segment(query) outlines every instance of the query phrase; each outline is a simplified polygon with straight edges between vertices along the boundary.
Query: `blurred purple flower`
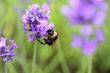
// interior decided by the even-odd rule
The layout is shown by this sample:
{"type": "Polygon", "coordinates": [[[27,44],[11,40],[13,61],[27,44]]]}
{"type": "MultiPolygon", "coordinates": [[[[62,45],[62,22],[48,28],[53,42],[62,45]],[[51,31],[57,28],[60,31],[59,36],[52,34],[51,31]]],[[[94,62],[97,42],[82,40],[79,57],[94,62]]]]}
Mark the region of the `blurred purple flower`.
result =
{"type": "Polygon", "coordinates": [[[105,14],[107,10],[107,5],[104,0],[68,0],[68,4],[70,5],[66,6],[68,5],[64,5],[61,9],[62,14],[74,25],[79,25],[80,28],[81,26],[80,31],[81,35],[79,36],[77,35],[73,36],[73,37],[72,41],[71,46],[77,48],[81,48],[83,53],[83,54],[88,55],[93,55],[97,46],[97,45],[99,42],[103,42],[104,40],[104,36],[100,28],[101,28],[101,27],[103,23],[105,18],[105,14]],[[94,24],[96,28],[93,27],[94,24]]]}
{"type": "Polygon", "coordinates": [[[69,5],[71,6],[66,6],[66,5],[62,7],[61,11],[66,18],[73,24],[90,24],[88,25],[92,24],[101,25],[103,22],[105,17],[105,13],[107,9],[107,7],[106,3],[102,0],[67,0],[69,1],[69,5]]]}
{"type": "Polygon", "coordinates": [[[92,26],[88,25],[83,25],[80,30],[81,34],[85,36],[89,36],[93,34],[93,30],[92,26]]]}
{"type": "Polygon", "coordinates": [[[102,42],[104,41],[104,35],[102,31],[98,29],[96,31],[96,37],[97,41],[102,42]]]}
{"type": "Polygon", "coordinates": [[[16,54],[13,49],[13,48],[17,48],[17,46],[14,41],[15,40],[9,40],[9,45],[6,45],[7,41],[6,42],[7,39],[3,37],[1,37],[0,40],[0,56],[3,60],[5,62],[13,60],[13,56],[17,55],[16,54]]]}
{"type": "Polygon", "coordinates": [[[52,23],[49,24],[48,22],[50,10],[47,4],[42,4],[41,7],[37,4],[31,4],[33,5],[29,6],[28,10],[26,12],[22,17],[22,19],[23,25],[22,25],[24,29],[25,32],[30,32],[32,33],[28,35],[28,39],[29,41],[33,41],[37,38],[41,38],[46,36],[45,35],[48,33],[46,31],[49,29],[54,29],[54,24],[52,23]]]}
{"type": "Polygon", "coordinates": [[[92,55],[96,52],[95,51],[97,45],[97,41],[95,40],[93,40],[81,37],[82,36],[73,36],[72,45],[71,43],[72,47],[77,48],[81,48],[83,53],[83,54],[88,55],[92,55]]]}
{"type": "Polygon", "coordinates": [[[76,48],[80,48],[82,43],[82,37],[77,35],[75,37],[74,35],[72,41],[71,46],[76,48]]]}
{"type": "Polygon", "coordinates": [[[97,47],[97,43],[96,40],[85,40],[82,45],[82,52],[86,55],[93,55],[94,54],[97,47]]]}
{"type": "MultiPolygon", "coordinates": [[[[84,30],[82,34],[80,35],[75,35],[73,36],[71,46],[75,48],[81,48],[83,53],[83,54],[88,55],[93,55],[95,52],[96,47],[97,48],[98,43],[105,41],[104,40],[104,36],[103,32],[99,29],[95,30],[96,31],[91,33],[93,34],[89,34],[92,32],[90,30],[92,29],[84,28],[86,29],[82,29],[84,30]],[[90,36],[95,36],[92,38],[90,38],[90,36]],[[84,32],[85,32],[85,33],[84,34],[84,32]],[[95,38],[94,39],[94,37],[95,37],[95,38]]],[[[84,27],[85,27],[85,26],[84,25],[84,27]]]]}

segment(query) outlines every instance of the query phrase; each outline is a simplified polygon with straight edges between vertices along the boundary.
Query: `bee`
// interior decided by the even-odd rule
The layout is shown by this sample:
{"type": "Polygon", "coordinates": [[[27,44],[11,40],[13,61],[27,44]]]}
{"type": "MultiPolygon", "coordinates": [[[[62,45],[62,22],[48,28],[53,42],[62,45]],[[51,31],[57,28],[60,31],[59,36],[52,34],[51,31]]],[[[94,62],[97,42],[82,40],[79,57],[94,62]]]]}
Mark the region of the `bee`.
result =
{"type": "Polygon", "coordinates": [[[58,37],[58,33],[55,31],[51,29],[49,29],[48,31],[47,29],[47,33],[46,37],[43,38],[44,42],[45,43],[41,42],[43,41],[37,40],[42,44],[46,44],[50,46],[53,45],[56,41],[58,37]]]}
{"type": "MultiPolygon", "coordinates": [[[[37,39],[37,41],[44,45],[46,44],[50,46],[54,44],[56,41],[58,37],[58,34],[55,30],[49,29],[45,32],[47,33],[43,39],[44,42],[40,41],[42,40],[37,39]]],[[[27,31],[32,34],[34,34],[30,31],[32,31],[32,28],[31,30],[29,25],[26,25],[27,31]]],[[[39,33],[37,33],[37,36],[35,33],[36,38],[40,38],[40,35],[38,36],[39,33]]]]}

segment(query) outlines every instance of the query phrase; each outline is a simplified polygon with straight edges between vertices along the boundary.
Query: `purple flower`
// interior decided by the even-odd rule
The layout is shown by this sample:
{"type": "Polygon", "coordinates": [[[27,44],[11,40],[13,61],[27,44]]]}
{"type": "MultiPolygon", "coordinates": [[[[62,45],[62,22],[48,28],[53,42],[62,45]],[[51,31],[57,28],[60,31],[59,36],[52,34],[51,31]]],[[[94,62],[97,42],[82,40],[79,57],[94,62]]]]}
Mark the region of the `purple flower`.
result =
{"type": "Polygon", "coordinates": [[[98,44],[97,40],[93,39],[89,39],[79,36],[73,36],[72,45],[71,43],[72,47],[77,48],[81,48],[82,51],[84,55],[93,55],[95,52],[96,46],[97,48],[97,42],[98,44]]]}
{"type": "Polygon", "coordinates": [[[6,38],[0,38],[0,47],[6,47],[6,38]]]}
{"type": "Polygon", "coordinates": [[[82,35],[87,36],[89,36],[93,34],[93,30],[92,26],[88,25],[84,25],[82,26],[80,31],[82,35]]]}
{"type": "MultiPolygon", "coordinates": [[[[82,30],[81,28],[82,32],[81,35],[74,35],[72,41],[71,46],[75,48],[81,48],[81,49],[83,53],[83,54],[88,56],[89,55],[93,55],[94,54],[97,47],[99,43],[104,41],[104,36],[103,32],[99,29],[98,29],[93,32],[92,33],[90,28],[86,26],[86,28],[82,30]],[[92,38],[89,37],[92,36],[92,38]]],[[[84,25],[84,27],[85,27],[85,26],[84,25]]]]}
{"type": "Polygon", "coordinates": [[[103,24],[103,22],[105,18],[105,14],[106,13],[101,12],[97,13],[97,14],[94,19],[93,22],[97,27],[101,27],[103,24]]]}
{"type": "Polygon", "coordinates": [[[88,55],[93,55],[94,54],[97,47],[97,43],[96,40],[85,40],[84,42],[83,40],[82,49],[83,54],[88,55]]]}
{"type": "Polygon", "coordinates": [[[96,37],[97,41],[102,42],[104,41],[104,35],[102,31],[98,29],[97,31],[96,29],[96,37]]]}
{"type": "Polygon", "coordinates": [[[83,53],[83,54],[88,55],[93,55],[98,44],[100,42],[104,41],[104,36],[101,30],[100,29],[103,23],[105,18],[105,14],[107,10],[107,5],[104,0],[68,0],[68,4],[70,5],[64,5],[61,9],[62,14],[74,25],[78,25],[80,28],[81,26],[80,31],[81,35],[79,36],[77,35],[73,36],[73,40],[72,41],[71,46],[77,48],[81,48],[83,53]]]}
{"type": "Polygon", "coordinates": [[[47,35],[47,30],[52,29],[54,29],[54,25],[55,24],[51,23],[48,22],[50,10],[47,4],[42,4],[41,7],[37,4],[31,4],[33,5],[29,6],[28,10],[26,12],[22,17],[22,19],[23,25],[22,25],[24,29],[24,31],[30,33],[28,35],[28,39],[29,41],[33,41],[37,38],[41,38],[45,37],[46,33],[47,35]]]}
{"type": "Polygon", "coordinates": [[[34,41],[36,37],[35,36],[34,34],[29,34],[28,36],[28,40],[29,42],[34,41]]]}
{"type": "Polygon", "coordinates": [[[13,56],[17,55],[16,54],[13,49],[16,48],[17,48],[17,46],[14,41],[15,40],[9,40],[9,45],[6,45],[7,41],[6,42],[7,39],[3,37],[1,37],[0,40],[0,56],[3,60],[5,62],[13,60],[13,56]]]}
{"type": "Polygon", "coordinates": [[[102,0],[69,0],[69,6],[66,6],[66,5],[62,7],[61,11],[66,18],[73,24],[90,24],[88,25],[92,24],[101,25],[103,23],[105,16],[106,10],[107,12],[107,7],[106,3],[102,0]]]}
{"type": "Polygon", "coordinates": [[[74,36],[73,37],[72,41],[71,46],[75,48],[80,48],[82,43],[82,37],[80,36],[76,36],[78,35],[74,36]]]}
{"type": "Polygon", "coordinates": [[[13,42],[15,41],[10,39],[9,41],[11,46],[11,48],[18,48],[15,42],[13,42]]]}
{"type": "Polygon", "coordinates": [[[49,16],[50,10],[47,4],[42,4],[42,6],[41,6],[44,13],[48,16],[49,16]]]}

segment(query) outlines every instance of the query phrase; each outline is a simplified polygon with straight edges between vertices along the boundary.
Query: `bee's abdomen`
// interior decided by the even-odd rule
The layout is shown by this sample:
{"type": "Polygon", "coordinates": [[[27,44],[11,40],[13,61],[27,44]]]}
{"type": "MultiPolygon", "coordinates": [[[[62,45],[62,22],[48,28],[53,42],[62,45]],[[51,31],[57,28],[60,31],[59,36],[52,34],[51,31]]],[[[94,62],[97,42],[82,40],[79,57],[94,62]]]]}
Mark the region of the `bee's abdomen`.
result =
{"type": "Polygon", "coordinates": [[[52,39],[44,39],[45,43],[45,44],[52,45],[53,43],[52,39]]]}

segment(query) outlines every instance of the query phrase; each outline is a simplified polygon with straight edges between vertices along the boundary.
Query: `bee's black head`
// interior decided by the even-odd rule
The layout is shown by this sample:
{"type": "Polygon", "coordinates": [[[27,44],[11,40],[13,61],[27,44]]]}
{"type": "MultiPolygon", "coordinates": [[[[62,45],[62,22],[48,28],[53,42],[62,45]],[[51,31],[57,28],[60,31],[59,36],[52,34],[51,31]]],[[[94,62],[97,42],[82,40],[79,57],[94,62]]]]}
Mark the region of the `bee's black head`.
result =
{"type": "Polygon", "coordinates": [[[52,29],[48,29],[50,30],[47,30],[48,35],[50,35],[50,36],[54,34],[54,31],[52,29]]]}

